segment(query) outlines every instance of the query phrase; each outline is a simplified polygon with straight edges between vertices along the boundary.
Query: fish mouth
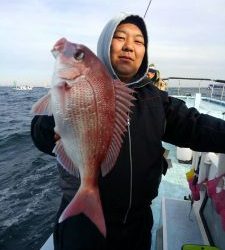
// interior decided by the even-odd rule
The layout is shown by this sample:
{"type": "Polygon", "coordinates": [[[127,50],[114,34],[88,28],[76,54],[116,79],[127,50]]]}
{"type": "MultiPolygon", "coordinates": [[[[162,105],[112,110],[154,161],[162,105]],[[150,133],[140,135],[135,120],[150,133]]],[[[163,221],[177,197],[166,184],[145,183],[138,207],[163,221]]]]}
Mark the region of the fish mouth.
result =
{"type": "Polygon", "coordinates": [[[81,75],[79,76],[78,76],[73,79],[61,78],[61,80],[58,84],[57,83],[58,87],[68,89],[73,87],[76,83],[84,80],[85,78],[85,76],[81,75]]]}
{"type": "Polygon", "coordinates": [[[57,88],[61,89],[63,89],[61,90],[66,89],[64,90],[72,88],[72,84],[69,82],[65,80],[61,79],[61,81],[57,84],[57,88]]]}

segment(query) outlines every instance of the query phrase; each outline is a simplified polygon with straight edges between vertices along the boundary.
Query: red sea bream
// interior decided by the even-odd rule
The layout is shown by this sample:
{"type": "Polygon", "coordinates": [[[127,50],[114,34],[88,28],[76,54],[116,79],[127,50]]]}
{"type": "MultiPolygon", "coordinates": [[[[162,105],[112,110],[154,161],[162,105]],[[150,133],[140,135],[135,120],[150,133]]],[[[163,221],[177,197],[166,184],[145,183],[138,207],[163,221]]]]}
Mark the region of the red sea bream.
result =
{"type": "Polygon", "coordinates": [[[56,59],[55,69],[52,82],[52,86],[48,94],[35,103],[32,109],[34,114],[44,114],[53,115],[55,120],[55,131],[60,137],[53,151],[57,155],[57,159],[68,172],[81,178],[81,184],[78,191],[59,219],[60,222],[76,214],[84,213],[98,228],[103,235],[106,236],[106,227],[99,192],[98,183],[98,179],[100,172],[104,177],[113,167],[117,159],[122,143],[122,137],[126,129],[131,103],[135,99],[131,96],[133,91],[118,80],[113,80],[105,67],[93,52],[83,45],[75,44],[68,41],[63,37],[55,45],[52,51],[56,59]]]}

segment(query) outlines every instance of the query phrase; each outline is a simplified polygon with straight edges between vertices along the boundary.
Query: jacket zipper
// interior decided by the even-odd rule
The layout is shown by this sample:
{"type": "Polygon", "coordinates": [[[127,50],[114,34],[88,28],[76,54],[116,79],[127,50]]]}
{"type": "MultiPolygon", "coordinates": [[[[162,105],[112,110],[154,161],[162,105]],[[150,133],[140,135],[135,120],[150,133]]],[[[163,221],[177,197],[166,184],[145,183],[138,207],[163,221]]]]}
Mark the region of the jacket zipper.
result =
{"type": "Polygon", "coordinates": [[[129,151],[130,167],[130,188],[129,203],[126,213],[124,217],[123,223],[125,224],[127,220],[128,214],[131,208],[132,200],[132,189],[133,173],[132,156],[132,154],[131,149],[132,149],[131,145],[131,141],[130,126],[130,119],[128,115],[127,126],[128,124],[128,133],[129,147],[129,151]]]}

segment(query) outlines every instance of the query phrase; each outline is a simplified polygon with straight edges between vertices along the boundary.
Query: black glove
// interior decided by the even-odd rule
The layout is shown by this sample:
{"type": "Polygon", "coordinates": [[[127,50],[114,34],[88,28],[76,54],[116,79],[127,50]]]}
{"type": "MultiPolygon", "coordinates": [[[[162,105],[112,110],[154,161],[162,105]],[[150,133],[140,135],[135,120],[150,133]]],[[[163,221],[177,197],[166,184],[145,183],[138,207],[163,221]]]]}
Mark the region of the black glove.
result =
{"type": "Polygon", "coordinates": [[[32,119],[31,126],[31,136],[33,141],[35,145],[39,150],[43,152],[54,156],[54,154],[52,153],[53,147],[54,149],[55,143],[54,137],[55,133],[54,130],[55,124],[53,116],[41,115],[42,116],[37,115],[32,119]]]}

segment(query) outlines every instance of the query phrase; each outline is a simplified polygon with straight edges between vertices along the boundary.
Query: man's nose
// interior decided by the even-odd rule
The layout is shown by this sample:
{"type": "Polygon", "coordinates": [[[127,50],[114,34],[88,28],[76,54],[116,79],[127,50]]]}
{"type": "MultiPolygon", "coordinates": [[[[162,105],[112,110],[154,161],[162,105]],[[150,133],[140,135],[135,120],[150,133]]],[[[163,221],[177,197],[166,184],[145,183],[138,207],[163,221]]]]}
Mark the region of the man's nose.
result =
{"type": "Polygon", "coordinates": [[[122,48],[124,51],[133,51],[133,46],[132,42],[128,39],[124,42],[124,44],[122,48]]]}

